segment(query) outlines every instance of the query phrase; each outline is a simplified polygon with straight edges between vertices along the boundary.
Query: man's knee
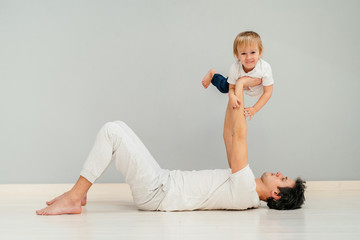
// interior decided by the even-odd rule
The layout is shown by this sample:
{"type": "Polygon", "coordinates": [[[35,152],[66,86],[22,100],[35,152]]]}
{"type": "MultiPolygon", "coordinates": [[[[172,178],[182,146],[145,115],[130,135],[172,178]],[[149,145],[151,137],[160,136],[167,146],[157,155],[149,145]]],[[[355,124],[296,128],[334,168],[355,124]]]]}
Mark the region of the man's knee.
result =
{"type": "Polygon", "coordinates": [[[103,126],[103,128],[109,130],[107,129],[111,129],[119,125],[115,122],[106,122],[103,126]]]}
{"type": "Polygon", "coordinates": [[[111,121],[113,122],[108,122],[103,125],[102,129],[109,137],[113,135],[113,134],[117,134],[122,132],[126,125],[124,122],[120,121],[111,121]]]}
{"type": "Polygon", "coordinates": [[[112,122],[119,126],[123,126],[121,127],[127,126],[126,123],[120,120],[115,120],[117,121],[112,122]]]}
{"type": "Polygon", "coordinates": [[[104,124],[103,127],[107,129],[117,127],[123,127],[127,126],[125,122],[118,120],[114,121],[111,121],[104,124]]]}

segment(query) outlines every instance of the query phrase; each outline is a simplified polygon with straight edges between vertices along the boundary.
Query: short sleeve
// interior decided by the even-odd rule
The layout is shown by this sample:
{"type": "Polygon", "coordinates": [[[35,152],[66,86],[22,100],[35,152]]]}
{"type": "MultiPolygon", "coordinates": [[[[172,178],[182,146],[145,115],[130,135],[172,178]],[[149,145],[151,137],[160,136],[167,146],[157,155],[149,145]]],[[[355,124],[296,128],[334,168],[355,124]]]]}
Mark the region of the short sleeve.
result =
{"type": "Polygon", "coordinates": [[[249,164],[248,164],[243,168],[241,169],[236,172],[231,174],[230,177],[232,178],[236,178],[236,176],[243,174],[248,171],[251,170],[249,166],[249,164]]]}
{"type": "Polygon", "coordinates": [[[229,75],[227,82],[230,84],[231,84],[235,85],[236,83],[237,76],[236,75],[236,64],[234,64],[236,63],[232,64],[230,68],[229,75]]]}
{"type": "Polygon", "coordinates": [[[249,166],[248,164],[247,166],[240,170],[230,175],[230,180],[232,184],[234,189],[238,189],[256,190],[255,178],[252,171],[249,166]]]}
{"type": "Polygon", "coordinates": [[[230,177],[230,182],[231,196],[233,196],[233,202],[237,209],[241,209],[254,208],[258,207],[260,204],[260,200],[256,190],[256,184],[255,177],[252,171],[248,165],[237,172],[233,173],[230,177]]]}
{"type": "Polygon", "coordinates": [[[268,66],[262,78],[262,85],[265,86],[269,86],[274,84],[273,76],[272,75],[272,71],[270,66],[268,66]]]}

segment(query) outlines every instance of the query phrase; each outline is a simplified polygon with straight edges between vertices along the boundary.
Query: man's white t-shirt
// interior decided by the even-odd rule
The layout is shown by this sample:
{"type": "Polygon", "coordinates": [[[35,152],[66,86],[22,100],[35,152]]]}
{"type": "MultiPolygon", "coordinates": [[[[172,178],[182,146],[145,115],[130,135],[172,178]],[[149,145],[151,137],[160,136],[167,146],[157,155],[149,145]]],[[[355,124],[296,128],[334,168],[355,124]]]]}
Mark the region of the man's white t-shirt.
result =
{"type": "Polygon", "coordinates": [[[249,87],[250,90],[244,90],[244,93],[252,97],[258,97],[258,98],[263,94],[264,90],[263,91],[263,86],[269,86],[274,84],[273,76],[272,75],[272,71],[269,63],[260,58],[257,63],[255,67],[251,72],[245,73],[245,72],[240,61],[237,61],[231,65],[229,75],[227,82],[231,84],[235,85],[238,78],[240,77],[247,76],[255,78],[262,78],[262,85],[258,85],[254,87],[249,87]]]}
{"type": "Polygon", "coordinates": [[[242,210],[250,208],[257,208],[260,204],[259,196],[256,191],[256,185],[255,178],[248,164],[246,167],[232,174],[230,169],[203,170],[197,171],[184,171],[176,170],[170,172],[170,178],[168,183],[166,196],[164,198],[161,202],[157,210],[164,211],[176,211],[204,209],[221,209],[242,210]]]}

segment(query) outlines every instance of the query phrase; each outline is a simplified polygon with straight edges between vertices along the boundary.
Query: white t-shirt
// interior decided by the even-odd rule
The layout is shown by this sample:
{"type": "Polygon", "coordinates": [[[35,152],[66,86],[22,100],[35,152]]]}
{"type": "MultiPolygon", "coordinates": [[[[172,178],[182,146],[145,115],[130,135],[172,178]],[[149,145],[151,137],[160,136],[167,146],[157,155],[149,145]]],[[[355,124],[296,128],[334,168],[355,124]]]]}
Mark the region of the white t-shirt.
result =
{"type": "Polygon", "coordinates": [[[231,169],[201,170],[199,171],[182,171],[176,170],[170,172],[170,176],[168,189],[166,195],[160,204],[157,210],[164,211],[176,211],[204,209],[221,209],[242,210],[250,208],[257,208],[260,204],[259,196],[256,191],[256,185],[255,178],[248,164],[246,167],[233,174],[231,173],[231,169]]]}
{"type": "Polygon", "coordinates": [[[266,62],[260,58],[257,63],[254,69],[246,74],[244,70],[240,61],[237,61],[231,65],[230,70],[229,76],[227,81],[230,85],[231,84],[235,85],[238,78],[240,77],[247,76],[255,78],[262,78],[262,85],[260,85],[253,87],[249,87],[250,90],[244,90],[244,93],[252,97],[259,97],[263,94],[264,90],[263,91],[263,86],[269,86],[274,84],[271,67],[270,67],[269,63],[266,62]]]}

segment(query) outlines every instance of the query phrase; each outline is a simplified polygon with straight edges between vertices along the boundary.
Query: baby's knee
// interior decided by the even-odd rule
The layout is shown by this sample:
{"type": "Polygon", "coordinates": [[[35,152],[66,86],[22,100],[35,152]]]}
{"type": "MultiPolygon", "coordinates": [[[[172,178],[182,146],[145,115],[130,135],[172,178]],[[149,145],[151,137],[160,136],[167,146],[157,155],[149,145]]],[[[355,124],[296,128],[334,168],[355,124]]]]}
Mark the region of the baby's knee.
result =
{"type": "Polygon", "coordinates": [[[262,79],[258,78],[259,79],[255,79],[255,85],[259,85],[262,84],[262,79]]]}

